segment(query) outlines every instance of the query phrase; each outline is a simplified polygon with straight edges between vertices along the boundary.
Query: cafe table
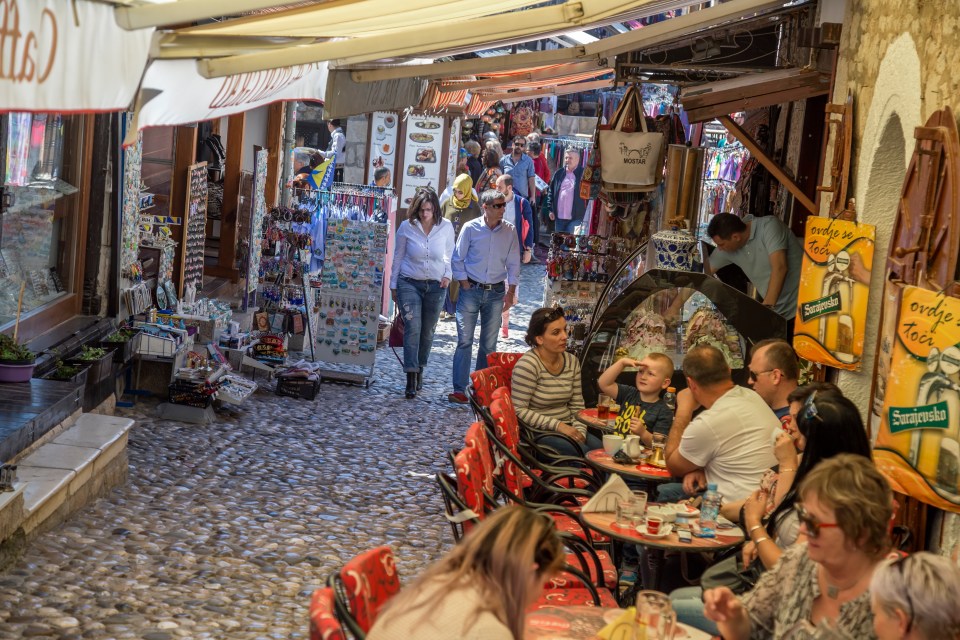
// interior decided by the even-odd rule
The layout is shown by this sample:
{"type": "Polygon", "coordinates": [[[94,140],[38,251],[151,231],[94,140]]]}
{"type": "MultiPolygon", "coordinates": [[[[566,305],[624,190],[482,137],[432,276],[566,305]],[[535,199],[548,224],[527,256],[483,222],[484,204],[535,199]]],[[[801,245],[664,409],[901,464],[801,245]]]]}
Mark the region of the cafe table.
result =
{"type": "Polygon", "coordinates": [[[586,453],[586,458],[597,467],[607,472],[616,473],[622,476],[654,482],[668,482],[672,480],[672,476],[667,469],[643,462],[636,464],[622,464],[613,460],[612,456],[601,449],[596,449],[586,453]]]}
{"type": "MultiPolygon", "coordinates": [[[[596,429],[604,433],[613,433],[612,428],[608,426],[608,420],[599,420],[597,413],[597,407],[580,410],[576,415],[577,420],[592,428],[596,429]]],[[[618,414],[616,412],[610,411],[610,419],[612,420],[616,418],[618,414]]]]}
{"type": "MultiPolygon", "coordinates": [[[[566,606],[562,607],[543,607],[526,615],[525,640],[596,640],[599,632],[609,623],[617,619],[623,613],[623,609],[582,606],[566,606]]],[[[678,622],[675,640],[709,640],[710,635],[678,622]]]]}

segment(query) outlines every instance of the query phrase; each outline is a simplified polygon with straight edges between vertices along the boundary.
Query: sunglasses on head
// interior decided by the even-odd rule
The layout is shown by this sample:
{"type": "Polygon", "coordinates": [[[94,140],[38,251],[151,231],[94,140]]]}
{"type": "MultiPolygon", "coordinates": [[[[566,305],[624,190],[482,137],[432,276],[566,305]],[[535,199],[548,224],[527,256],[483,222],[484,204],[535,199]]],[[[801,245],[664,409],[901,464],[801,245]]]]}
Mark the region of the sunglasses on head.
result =
{"type": "Polygon", "coordinates": [[[811,420],[815,418],[823,423],[823,419],[819,415],[815,400],[817,393],[815,390],[807,399],[799,415],[800,418],[804,420],[811,420]]]}
{"type": "Polygon", "coordinates": [[[799,523],[805,526],[808,537],[815,538],[819,537],[821,529],[826,528],[838,528],[839,524],[835,522],[833,523],[824,523],[820,522],[806,511],[802,505],[797,504],[794,508],[797,514],[799,523]]]}
{"type": "Polygon", "coordinates": [[[559,319],[565,317],[565,313],[562,307],[556,305],[545,317],[545,322],[549,323],[559,319]]]}
{"type": "MultiPolygon", "coordinates": [[[[914,609],[911,595],[908,589],[903,589],[901,592],[905,595],[908,611],[906,612],[908,615],[908,623],[906,629],[906,633],[909,634],[911,629],[914,615],[914,609]]],[[[896,567],[900,577],[903,582],[906,583],[905,566],[911,556],[907,555],[898,558],[890,564],[890,568],[896,567]]]]}

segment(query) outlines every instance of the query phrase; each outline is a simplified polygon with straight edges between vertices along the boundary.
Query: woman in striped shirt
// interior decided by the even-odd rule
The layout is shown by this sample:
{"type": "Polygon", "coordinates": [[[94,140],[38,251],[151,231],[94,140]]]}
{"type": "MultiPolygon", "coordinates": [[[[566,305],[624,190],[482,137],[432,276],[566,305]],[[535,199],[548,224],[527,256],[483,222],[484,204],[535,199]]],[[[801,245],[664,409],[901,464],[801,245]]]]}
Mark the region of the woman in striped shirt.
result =
{"type": "Polygon", "coordinates": [[[532,314],[525,340],[532,348],[517,361],[512,374],[512,399],[518,418],[533,428],[561,433],[573,440],[575,445],[565,438],[551,437],[543,438],[540,442],[555,449],[562,455],[582,456],[585,451],[602,447],[602,442],[587,431],[585,426],[577,422],[576,415],[584,406],[581,383],[581,370],[577,358],[566,351],[567,333],[563,308],[540,308],[532,314]]]}

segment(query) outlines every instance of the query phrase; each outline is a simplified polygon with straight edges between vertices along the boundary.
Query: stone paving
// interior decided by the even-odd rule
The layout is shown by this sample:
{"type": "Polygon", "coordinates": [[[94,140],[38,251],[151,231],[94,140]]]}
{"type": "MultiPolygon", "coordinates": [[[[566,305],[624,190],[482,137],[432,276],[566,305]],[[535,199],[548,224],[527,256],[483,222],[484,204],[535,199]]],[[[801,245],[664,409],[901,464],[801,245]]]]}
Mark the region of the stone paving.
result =
{"type": "MultiPolygon", "coordinates": [[[[338,567],[358,552],[383,543],[393,546],[402,579],[409,580],[447,549],[452,540],[432,473],[450,468],[445,452],[459,445],[472,415],[468,407],[447,403],[456,333],[454,322],[441,322],[422,393],[414,400],[403,399],[405,376],[389,348],[377,352],[376,382],[367,389],[355,385],[323,384],[315,401],[286,399],[261,390],[238,411],[220,411],[218,423],[204,427],[153,418],[155,403],[141,403],[124,413],[139,420],[129,441],[130,482],[32,542],[21,561],[0,576],[0,638],[42,637],[164,640],[178,638],[308,638],[308,597],[338,567]]],[[[521,295],[527,299],[512,313],[510,339],[500,339],[499,349],[519,352],[530,312],[540,305],[544,270],[532,264],[522,269],[521,295]]]]}

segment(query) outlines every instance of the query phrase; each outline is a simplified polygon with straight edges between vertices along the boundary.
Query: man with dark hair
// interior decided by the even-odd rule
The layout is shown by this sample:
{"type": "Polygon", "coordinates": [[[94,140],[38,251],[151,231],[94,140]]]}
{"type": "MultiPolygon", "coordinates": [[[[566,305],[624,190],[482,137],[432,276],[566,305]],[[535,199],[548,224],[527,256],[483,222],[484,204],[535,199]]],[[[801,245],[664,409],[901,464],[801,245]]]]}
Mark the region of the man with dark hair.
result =
{"type": "Polygon", "coordinates": [[[387,167],[380,167],[375,170],[373,178],[373,185],[379,187],[386,188],[391,187],[392,178],[390,169],[387,167]]]}
{"type": "Polygon", "coordinates": [[[343,181],[345,141],[345,136],[339,119],[331,119],[327,121],[327,129],[331,134],[330,142],[327,150],[321,153],[325,159],[332,153],[336,153],[335,162],[335,166],[334,181],[339,182],[343,181]]]}
{"type": "Polygon", "coordinates": [[[789,343],[781,339],[766,339],[755,344],[751,351],[751,358],[748,368],[748,380],[752,387],[774,412],[786,430],[790,424],[789,395],[798,387],[799,365],[796,353],[789,343]]]}
{"type": "Polygon", "coordinates": [[[677,409],[665,449],[667,467],[673,476],[686,477],[684,488],[689,494],[698,489],[704,477],[707,483],[715,483],[725,502],[745,499],[758,487],[763,473],[778,463],[774,453],[774,435],[779,427],[779,421],[757,392],[733,384],[730,369],[722,352],[711,345],[699,345],[689,350],[683,361],[683,370],[688,387],[678,394],[677,409]],[[698,405],[706,409],[694,418],[693,413],[698,405]]]}
{"type": "Polygon", "coordinates": [[[711,274],[731,263],[740,267],[762,296],[764,305],[774,310],[788,321],[788,336],[792,336],[796,311],[802,255],[801,245],[789,229],[775,216],[756,217],[749,215],[742,220],[730,213],[721,213],[713,216],[706,231],[718,247],[704,263],[705,271],[711,274]]]}
{"type": "Polygon", "coordinates": [[[536,194],[535,179],[535,168],[533,160],[525,153],[526,138],[522,136],[514,136],[511,154],[504,155],[500,160],[500,167],[504,174],[512,176],[516,193],[525,198],[530,199],[535,198],[536,194]]]}

